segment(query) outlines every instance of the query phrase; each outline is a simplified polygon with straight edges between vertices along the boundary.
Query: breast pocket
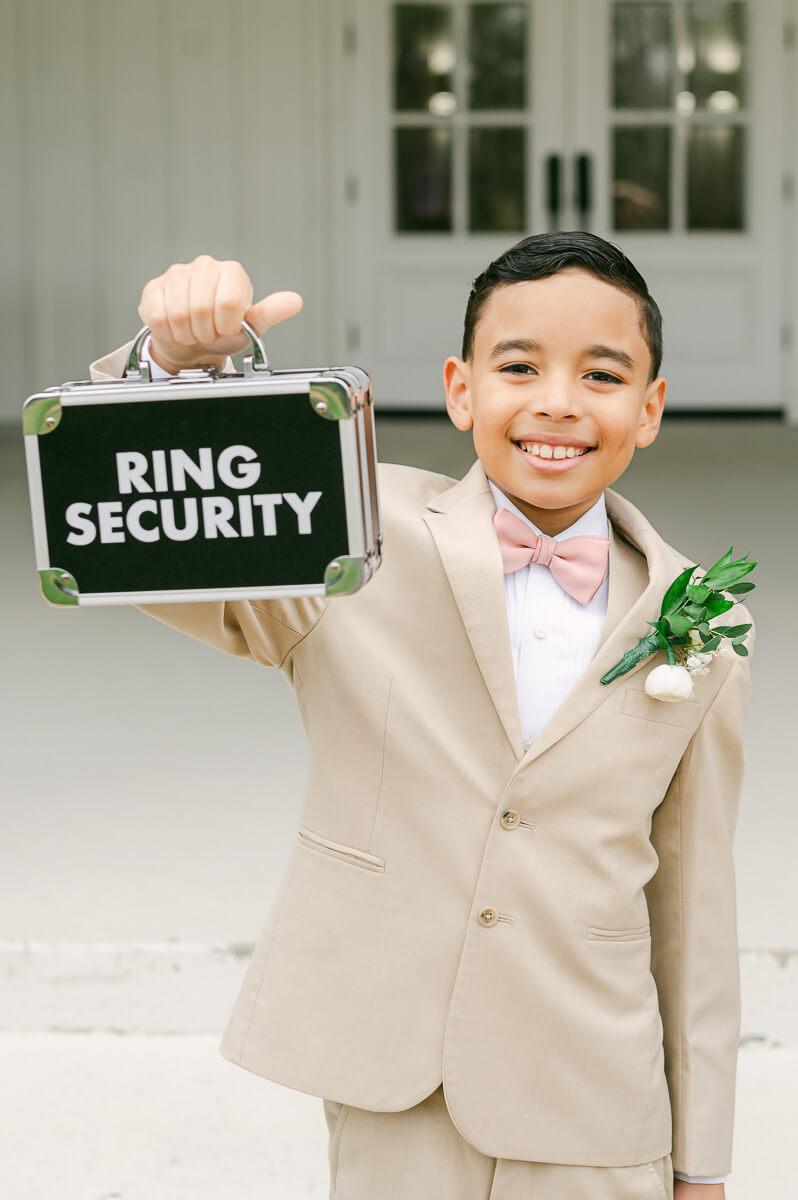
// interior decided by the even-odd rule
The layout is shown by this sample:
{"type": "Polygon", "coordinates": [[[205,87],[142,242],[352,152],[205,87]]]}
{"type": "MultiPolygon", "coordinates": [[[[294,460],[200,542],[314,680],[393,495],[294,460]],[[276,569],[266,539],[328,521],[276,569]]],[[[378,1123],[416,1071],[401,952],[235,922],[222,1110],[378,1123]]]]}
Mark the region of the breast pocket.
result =
{"type": "Polygon", "coordinates": [[[683,700],[668,702],[654,699],[643,690],[627,687],[624,696],[621,711],[628,716],[664,725],[668,725],[686,729],[692,729],[697,727],[703,707],[695,701],[683,700]]]}

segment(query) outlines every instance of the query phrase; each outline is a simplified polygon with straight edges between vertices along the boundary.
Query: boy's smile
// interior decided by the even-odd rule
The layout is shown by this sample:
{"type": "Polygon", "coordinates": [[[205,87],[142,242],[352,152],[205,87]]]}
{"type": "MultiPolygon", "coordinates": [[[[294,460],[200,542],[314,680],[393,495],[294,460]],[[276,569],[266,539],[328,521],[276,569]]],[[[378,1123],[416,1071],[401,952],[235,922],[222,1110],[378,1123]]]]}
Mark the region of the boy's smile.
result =
{"type": "Polygon", "coordinates": [[[574,523],[625,470],[637,446],[648,446],[658,434],[666,390],[664,377],[649,382],[651,355],[641,329],[638,299],[579,268],[568,268],[546,278],[499,286],[489,295],[476,322],[473,357],[467,362],[451,356],[443,366],[448,412],[457,429],[473,429],[474,446],[488,476],[541,531],[553,537],[574,523]]]}

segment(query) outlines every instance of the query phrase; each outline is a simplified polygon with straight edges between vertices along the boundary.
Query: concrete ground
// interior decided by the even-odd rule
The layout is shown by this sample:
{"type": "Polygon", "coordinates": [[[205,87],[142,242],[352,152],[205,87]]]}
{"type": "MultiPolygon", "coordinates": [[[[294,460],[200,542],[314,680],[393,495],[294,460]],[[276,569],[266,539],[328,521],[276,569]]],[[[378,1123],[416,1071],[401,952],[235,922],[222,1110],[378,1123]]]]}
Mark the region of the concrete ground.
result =
{"type": "MultiPolygon", "coordinates": [[[[163,1037],[36,1033],[0,1035],[0,1102],[4,1147],[0,1160],[0,1195],[9,1200],[324,1200],[328,1196],[327,1129],[320,1100],[274,1085],[223,1060],[217,1051],[218,1038],[209,1036],[163,1037]]],[[[733,1170],[725,1188],[728,1200],[795,1200],[793,1146],[798,1097],[798,1050],[743,1048],[739,1059],[736,1131],[733,1170]]]]}

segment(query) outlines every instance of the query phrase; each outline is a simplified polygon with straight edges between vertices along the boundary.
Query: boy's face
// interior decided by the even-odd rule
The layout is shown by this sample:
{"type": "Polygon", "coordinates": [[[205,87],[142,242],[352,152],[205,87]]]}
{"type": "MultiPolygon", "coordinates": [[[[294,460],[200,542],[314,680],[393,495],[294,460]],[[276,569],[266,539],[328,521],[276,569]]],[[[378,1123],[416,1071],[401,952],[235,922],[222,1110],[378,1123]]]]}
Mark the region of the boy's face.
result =
{"type": "Polygon", "coordinates": [[[473,429],[474,446],[488,476],[537,527],[552,537],[576,521],[625,470],[636,448],[650,445],[659,431],[667,381],[661,377],[648,383],[651,355],[640,328],[640,309],[636,298],[580,269],[570,267],[548,278],[498,287],[489,296],[476,323],[472,358],[468,363],[451,356],[443,366],[449,416],[459,430],[473,429]],[[567,446],[576,448],[576,456],[568,456],[567,446]]]}

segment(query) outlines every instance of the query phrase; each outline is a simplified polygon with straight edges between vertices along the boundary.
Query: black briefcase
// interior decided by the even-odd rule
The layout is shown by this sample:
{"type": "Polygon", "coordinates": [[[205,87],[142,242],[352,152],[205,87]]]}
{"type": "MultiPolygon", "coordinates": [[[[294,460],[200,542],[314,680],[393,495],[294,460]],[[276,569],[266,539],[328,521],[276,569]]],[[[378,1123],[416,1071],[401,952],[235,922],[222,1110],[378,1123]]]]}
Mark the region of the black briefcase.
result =
{"type": "Polygon", "coordinates": [[[373,395],[368,375],[356,367],[272,371],[259,337],[245,325],[252,347],[237,375],[196,368],[155,383],[137,355],[149,329],[141,329],[131,351],[124,380],[66,383],[27,398],[23,419],[37,568],[44,599],[58,605],[145,603],[339,594],[357,591],[379,566],[381,539],[377,490],[373,395]]]}

